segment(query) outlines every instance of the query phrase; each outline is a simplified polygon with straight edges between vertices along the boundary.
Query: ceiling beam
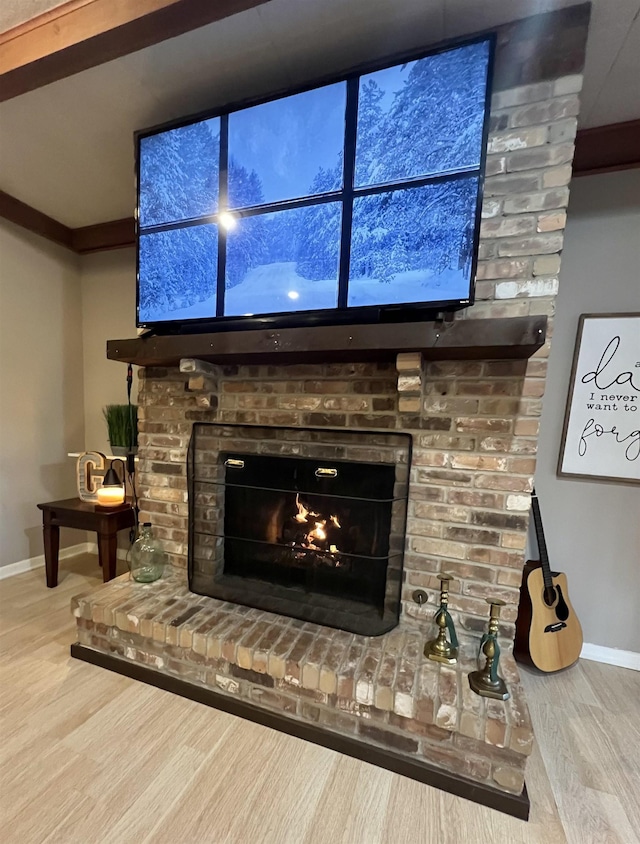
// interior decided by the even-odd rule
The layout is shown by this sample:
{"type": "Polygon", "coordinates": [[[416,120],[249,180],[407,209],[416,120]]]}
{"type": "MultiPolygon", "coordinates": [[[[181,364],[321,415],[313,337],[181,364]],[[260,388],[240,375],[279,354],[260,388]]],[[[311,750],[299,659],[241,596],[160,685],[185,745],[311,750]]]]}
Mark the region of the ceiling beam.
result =
{"type": "Polygon", "coordinates": [[[135,245],[135,222],[132,217],[74,229],[72,233],[71,249],[81,255],[133,246],[135,245]]]}
{"type": "Polygon", "coordinates": [[[133,217],[79,228],[71,228],[63,224],[3,191],[0,191],[0,217],[81,255],[135,246],[135,225],[133,217]]]}
{"type": "Polygon", "coordinates": [[[631,121],[581,130],[577,133],[573,167],[573,176],[582,176],[640,167],[640,119],[631,121]]]}
{"type": "Polygon", "coordinates": [[[0,102],[85,70],[262,4],[269,0],[71,0],[55,8],[0,34],[0,102]]]}
{"type": "Polygon", "coordinates": [[[0,217],[5,219],[53,242],[71,249],[73,233],[70,228],[1,190],[0,192],[0,217]]]}

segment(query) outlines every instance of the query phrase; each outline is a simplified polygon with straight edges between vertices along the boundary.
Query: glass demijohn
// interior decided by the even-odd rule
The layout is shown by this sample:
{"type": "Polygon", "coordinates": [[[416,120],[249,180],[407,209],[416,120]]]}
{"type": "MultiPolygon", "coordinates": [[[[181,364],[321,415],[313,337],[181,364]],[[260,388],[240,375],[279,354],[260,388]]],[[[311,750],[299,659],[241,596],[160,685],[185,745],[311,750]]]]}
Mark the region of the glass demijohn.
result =
{"type": "Polygon", "coordinates": [[[142,523],[139,536],[133,544],[131,552],[131,575],[138,582],[149,583],[159,579],[163,575],[166,558],[165,552],[161,542],[153,537],[151,522],[142,523]]]}

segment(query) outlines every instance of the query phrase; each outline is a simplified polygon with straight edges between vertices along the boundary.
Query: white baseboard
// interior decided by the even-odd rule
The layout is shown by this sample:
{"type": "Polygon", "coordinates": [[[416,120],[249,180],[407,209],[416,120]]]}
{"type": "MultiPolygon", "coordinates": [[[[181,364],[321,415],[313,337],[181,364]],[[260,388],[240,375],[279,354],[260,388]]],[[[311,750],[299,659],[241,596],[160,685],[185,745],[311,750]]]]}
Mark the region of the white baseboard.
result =
{"type": "Polygon", "coordinates": [[[640,671],[640,654],[632,651],[625,650],[584,643],[581,651],[580,658],[630,669],[640,671]]]}
{"type": "MultiPolygon", "coordinates": [[[[36,569],[44,566],[45,562],[44,555],[39,555],[34,557],[25,559],[5,566],[0,567],[0,580],[4,579],[36,569]]],[[[59,560],[63,560],[69,558],[85,553],[91,553],[94,543],[86,542],[60,549],[59,554],[59,560]]]]}

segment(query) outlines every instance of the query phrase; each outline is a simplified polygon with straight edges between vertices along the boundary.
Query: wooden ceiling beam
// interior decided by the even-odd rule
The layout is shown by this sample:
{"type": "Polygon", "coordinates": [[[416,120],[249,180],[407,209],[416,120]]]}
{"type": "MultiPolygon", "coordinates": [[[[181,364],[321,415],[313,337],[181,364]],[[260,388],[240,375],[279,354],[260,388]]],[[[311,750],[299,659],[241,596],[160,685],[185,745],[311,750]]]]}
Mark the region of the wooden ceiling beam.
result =
{"type": "Polygon", "coordinates": [[[135,222],[133,218],[125,218],[119,220],[73,229],[72,234],[71,248],[79,254],[89,254],[95,252],[135,246],[135,222]]]}
{"type": "Polygon", "coordinates": [[[640,167],[640,119],[581,130],[577,133],[573,167],[573,176],[582,176],[640,167]]]}
{"type": "Polygon", "coordinates": [[[74,229],[63,224],[3,191],[0,191],[0,217],[81,255],[135,246],[135,225],[133,217],[74,229]]]}
{"type": "Polygon", "coordinates": [[[0,217],[49,240],[59,245],[72,249],[73,232],[70,228],[1,190],[0,192],[0,217]]]}
{"type": "Polygon", "coordinates": [[[269,0],[70,0],[61,5],[9,30],[0,34],[0,102],[7,100],[50,83],[166,40],[262,4],[269,0]]]}

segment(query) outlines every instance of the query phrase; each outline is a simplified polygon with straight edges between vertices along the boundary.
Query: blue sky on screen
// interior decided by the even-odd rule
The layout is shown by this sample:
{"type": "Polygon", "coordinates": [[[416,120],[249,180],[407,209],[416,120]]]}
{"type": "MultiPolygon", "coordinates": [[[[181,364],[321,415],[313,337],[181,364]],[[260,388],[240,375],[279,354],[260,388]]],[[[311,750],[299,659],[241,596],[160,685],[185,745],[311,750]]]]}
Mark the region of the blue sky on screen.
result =
{"type": "MultiPolygon", "coordinates": [[[[229,155],[248,171],[255,171],[262,185],[264,203],[307,196],[320,167],[327,169],[335,167],[343,147],[345,117],[346,83],[338,83],[232,113],[229,117],[229,155]]],[[[234,188],[230,182],[230,194],[234,188]]]]}

